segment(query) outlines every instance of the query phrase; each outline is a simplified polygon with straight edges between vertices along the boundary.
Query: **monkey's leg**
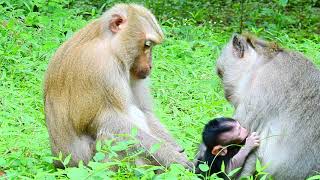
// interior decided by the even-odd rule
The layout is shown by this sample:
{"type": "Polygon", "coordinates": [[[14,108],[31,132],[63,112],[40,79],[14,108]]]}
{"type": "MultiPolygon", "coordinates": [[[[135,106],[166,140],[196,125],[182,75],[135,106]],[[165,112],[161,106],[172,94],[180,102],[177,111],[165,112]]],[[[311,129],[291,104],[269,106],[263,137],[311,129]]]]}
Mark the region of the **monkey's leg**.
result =
{"type": "MultiPolygon", "coordinates": [[[[54,156],[58,156],[60,152],[63,154],[63,158],[70,154],[72,155],[71,161],[69,162],[68,166],[77,166],[79,161],[83,160],[85,164],[90,160],[94,152],[94,139],[88,135],[82,134],[77,134],[73,126],[70,121],[66,115],[67,114],[64,110],[67,108],[63,108],[64,103],[53,102],[48,99],[46,101],[46,120],[48,128],[51,145],[52,152],[54,156]]],[[[64,168],[64,165],[59,161],[54,161],[55,166],[60,168],[64,168]]]]}
{"type": "Polygon", "coordinates": [[[143,148],[148,151],[155,144],[161,144],[160,149],[151,155],[156,160],[163,166],[168,167],[172,163],[179,163],[186,167],[192,167],[190,162],[187,159],[184,154],[177,152],[174,147],[166,142],[161,142],[159,139],[135,126],[129,119],[131,118],[125,116],[127,115],[111,111],[107,111],[102,114],[100,118],[99,117],[100,124],[97,137],[99,139],[103,139],[109,135],[107,134],[130,134],[133,128],[139,129],[136,137],[140,143],[136,145],[136,148],[143,148]]]}
{"type": "MultiPolygon", "coordinates": [[[[55,138],[51,138],[52,150],[53,155],[55,156],[59,156],[60,151],[63,155],[64,159],[67,155],[71,154],[71,159],[68,165],[69,166],[78,166],[79,161],[82,160],[86,165],[92,157],[92,156],[94,152],[94,140],[90,137],[85,135],[78,137],[80,136],[73,135],[75,136],[56,138],[60,136],[55,136],[55,138]],[[63,138],[63,142],[58,142],[62,140],[63,138]]],[[[64,168],[64,165],[59,161],[54,161],[54,166],[60,168],[64,168]]]]}

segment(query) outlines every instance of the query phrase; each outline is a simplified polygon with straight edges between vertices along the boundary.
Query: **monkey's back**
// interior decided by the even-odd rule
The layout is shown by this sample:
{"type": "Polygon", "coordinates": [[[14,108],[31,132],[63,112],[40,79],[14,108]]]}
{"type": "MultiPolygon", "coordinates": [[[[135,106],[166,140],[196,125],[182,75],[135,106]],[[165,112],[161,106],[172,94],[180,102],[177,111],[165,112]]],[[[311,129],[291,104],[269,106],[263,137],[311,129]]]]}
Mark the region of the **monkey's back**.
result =
{"type": "MultiPolygon", "coordinates": [[[[98,21],[94,21],[86,26],[76,33],[71,38],[61,45],[54,55],[49,64],[46,74],[44,84],[44,101],[46,121],[48,129],[53,154],[56,155],[60,152],[67,154],[71,153],[79,157],[73,157],[75,163],[80,159],[86,162],[91,155],[92,151],[91,146],[94,140],[96,132],[95,124],[89,125],[93,122],[96,115],[102,107],[100,106],[103,104],[105,92],[103,79],[98,79],[100,70],[105,65],[97,63],[100,59],[90,57],[100,57],[98,53],[96,55],[91,44],[96,42],[94,38],[100,30],[98,21]],[[91,33],[90,29],[97,30],[91,33]]],[[[58,164],[57,166],[62,166],[58,164]]]]}
{"type": "Polygon", "coordinates": [[[248,117],[247,122],[254,122],[250,125],[252,129],[261,130],[262,136],[268,136],[261,145],[258,152],[266,163],[271,163],[267,170],[277,179],[300,179],[305,178],[320,168],[320,158],[319,154],[320,146],[320,71],[315,67],[313,63],[301,54],[294,52],[287,52],[285,51],[280,53],[258,71],[254,84],[254,87],[249,94],[245,102],[248,109],[253,112],[261,112],[257,116],[248,111],[248,117]]]}

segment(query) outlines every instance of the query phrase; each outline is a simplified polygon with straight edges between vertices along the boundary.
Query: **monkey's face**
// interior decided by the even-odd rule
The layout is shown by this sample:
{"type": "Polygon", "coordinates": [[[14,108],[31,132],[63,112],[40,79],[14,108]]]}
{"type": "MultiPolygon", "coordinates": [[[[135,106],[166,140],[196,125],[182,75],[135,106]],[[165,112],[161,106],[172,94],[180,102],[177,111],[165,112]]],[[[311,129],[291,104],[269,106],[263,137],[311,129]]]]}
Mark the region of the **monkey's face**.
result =
{"type": "Polygon", "coordinates": [[[155,43],[150,40],[146,40],[139,44],[138,46],[140,49],[138,55],[135,59],[133,64],[131,68],[130,67],[130,72],[131,76],[135,79],[143,79],[147,77],[150,74],[152,66],[152,47],[155,43]]]}
{"type": "Polygon", "coordinates": [[[164,38],[164,35],[161,29],[154,16],[150,12],[145,10],[138,6],[134,5],[130,5],[128,17],[117,16],[113,16],[110,27],[113,36],[111,45],[117,57],[127,66],[130,71],[130,75],[132,79],[144,79],[150,74],[152,66],[152,48],[153,46],[162,42],[164,38]]]}
{"type": "Polygon", "coordinates": [[[224,86],[225,96],[228,100],[234,104],[236,104],[238,92],[242,85],[242,80],[244,83],[244,78],[248,76],[248,70],[253,66],[257,59],[258,55],[255,51],[250,45],[247,41],[245,37],[238,35],[234,35],[224,49],[223,49],[221,54],[217,61],[216,66],[218,75],[222,80],[224,86]]]}
{"type": "Polygon", "coordinates": [[[222,145],[235,144],[239,144],[245,140],[248,135],[248,130],[241,126],[239,122],[233,122],[229,124],[232,127],[231,130],[220,134],[219,139],[222,145]]]}

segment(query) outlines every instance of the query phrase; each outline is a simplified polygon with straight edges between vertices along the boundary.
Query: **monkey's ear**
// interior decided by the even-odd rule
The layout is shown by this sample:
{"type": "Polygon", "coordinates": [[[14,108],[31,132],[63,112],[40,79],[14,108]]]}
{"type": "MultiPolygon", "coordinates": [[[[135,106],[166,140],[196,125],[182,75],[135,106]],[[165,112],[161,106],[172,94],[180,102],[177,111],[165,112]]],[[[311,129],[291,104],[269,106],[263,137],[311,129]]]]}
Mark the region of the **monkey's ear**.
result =
{"type": "Polygon", "coordinates": [[[212,154],[216,156],[216,155],[221,156],[225,156],[227,153],[227,148],[224,148],[224,147],[220,145],[215,145],[217,146],[214,146],[211,152],[212,154]]]}
{"type": "Polygon", "coordinates": [[[232,42],[234,53],[238,58],[242,58],[244,55],[245,50],[247,49],[247,45],[246,43],[239,35],[235,34],[233,37],[232,42]]]}
{"type": "Polygon", "coordinates": [[[111,32],[116,33],[123,29],[123,28],[126,23],[126,19],[123,17],[117,14],[113,14],[115,15],[112,15],[112,17],[109,23],[109,28],[111,32]]]}

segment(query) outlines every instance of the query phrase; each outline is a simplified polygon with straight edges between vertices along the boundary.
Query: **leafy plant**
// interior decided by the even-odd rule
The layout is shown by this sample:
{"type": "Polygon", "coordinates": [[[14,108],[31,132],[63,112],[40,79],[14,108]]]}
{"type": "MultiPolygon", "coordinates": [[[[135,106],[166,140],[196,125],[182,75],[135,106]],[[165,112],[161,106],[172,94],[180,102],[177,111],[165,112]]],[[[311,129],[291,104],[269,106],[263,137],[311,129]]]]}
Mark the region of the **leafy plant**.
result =
{"type": "MultiPolygon", "coordinates": [[[[97,152],[87,167],[80,163],[78,167],[67,167],[71,157],[51,157],[50,147],[43,109],[43,78],[48,62],[57,48],[90,20],[100,15],[103,11],[119,1],[86,0],[82,1],[68,0],[0,0],[0,155],[0,172],[7,179],[103,179],[111,178],[116,179],[166,179],[170,178],[185,179],[198,179],[198,176],[178,165],[173,165],[167,169],[160,166],[151,166],[137,167],[132,163],[143,150],[139,150],[123,158],[119,157],[119,151],[125,151],[137,142],[129,138],[125,142],[117,143],[113,141],[101,142],[96,144],[97,152]],[[53,160],[59,160],[65,164],[66,169],[55,169],[52,164],[53,160]],[[120,167],[117,171],[109,171],[114,166],[120,167]],[[107,162],[102,162],[105,157],[113,159],[107,162]],[[153,171],[164,171],[158,175],[153,171]]],[[[152,9],[160,20],[167,38],[165,42],[154,49],[154,67],[151,80],[151,86],[155,102],[155,111],[161,121],[184,148],[188,156],[192,159],[197,145],[200,141],[200,134],[205,123],[213,117],[222,116],[231,116],[234,110],[225,100],[220,81],[216,75],[214,65],[221,49],[233,32],[239,29],[239,2],[233,1],[169,1],[145,1],[136,1],[152,9]]],[[[300,51],[312,59],[319,67],[320,63],[319,11],[317,1],[288,1],[286,5],[282,6],[276,1],[246,1],[244,8],[245,30],[253,31],[258,35],[278,42],[287,48],[300,51]]],[[[161,144],[156,144],[149,151],[156,152],[161,144]]],[[[319,175],[312,177],[316,179],[319,175]]],[[[130,136],[134,136],[134,131],[130,136]]]]}

